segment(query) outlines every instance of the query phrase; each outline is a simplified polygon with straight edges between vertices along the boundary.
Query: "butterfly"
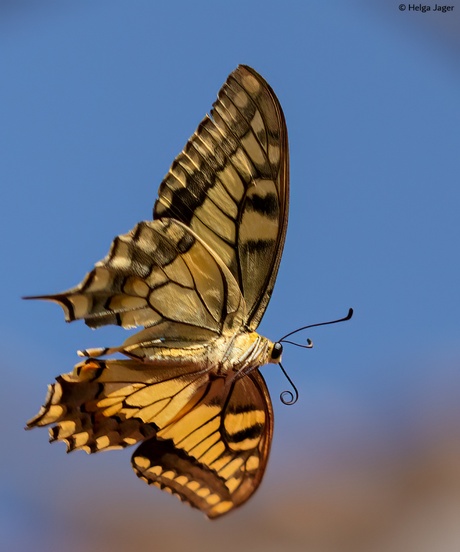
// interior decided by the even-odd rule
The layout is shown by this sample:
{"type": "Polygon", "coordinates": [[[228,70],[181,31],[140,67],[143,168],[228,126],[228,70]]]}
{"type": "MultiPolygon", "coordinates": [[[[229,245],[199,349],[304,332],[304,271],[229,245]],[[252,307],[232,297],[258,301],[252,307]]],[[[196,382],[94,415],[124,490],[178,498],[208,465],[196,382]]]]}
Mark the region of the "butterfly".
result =
{"type": "Polygon", "coordinates": [[[132,467],[142,481],[176,495],[213,520],[246,502],[258,487],[266,468],[273,432],[273,410],[268,390],[258,367],[281,360],[282,347],[255,332],[271,298],[283,250],[288,218],[289,175],[287,127],[280,104],[270,85],[252,68],[242,65],[230,74],[212,108],[172,164],[159,189],[152,220],[138,223],[129,233],[115,237],[107,256],[96,264],[79,285],[63,293],[33,297],[57,302],[64,310],[66,321],[82,319],[92,328],[113,324],[128,328],[142,327],[120,346],[79,351],[84,358],[70,373],[57,376],[39,413],[27,423],[27,428],[50,425],[50,441],[65,441],[68,451],[79,449],[91,453],[140,443],[132,456],[132,467]],[[100,358],[117,353],[117,358],[100,358]]]}

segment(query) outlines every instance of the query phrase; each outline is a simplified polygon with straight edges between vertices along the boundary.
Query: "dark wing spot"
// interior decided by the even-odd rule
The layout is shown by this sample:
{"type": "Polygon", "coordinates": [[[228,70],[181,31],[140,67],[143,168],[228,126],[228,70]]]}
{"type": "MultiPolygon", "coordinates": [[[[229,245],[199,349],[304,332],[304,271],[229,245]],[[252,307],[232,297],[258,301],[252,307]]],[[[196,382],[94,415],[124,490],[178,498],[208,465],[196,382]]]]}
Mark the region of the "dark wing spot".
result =
{"type": "Polygon", "coordinates": [[[273,219],[277,219],[279,215],[279,204],[277,196],[274,194],[267,194],[262,197],[256,194],[252,194],[247,197],[245,205],[245,209],[259,213],[269,218],[273,219]]]}

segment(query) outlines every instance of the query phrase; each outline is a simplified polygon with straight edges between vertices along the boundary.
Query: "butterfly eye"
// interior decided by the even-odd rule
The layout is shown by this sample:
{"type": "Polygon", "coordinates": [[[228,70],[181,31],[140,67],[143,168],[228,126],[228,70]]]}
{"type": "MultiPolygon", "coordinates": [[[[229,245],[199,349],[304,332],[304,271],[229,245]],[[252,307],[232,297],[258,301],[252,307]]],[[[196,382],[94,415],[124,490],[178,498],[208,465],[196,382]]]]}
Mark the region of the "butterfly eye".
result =
{"type": "Polygon", "coordinates": [[[283,350],[283,347],[281,343],[277,342],[278,343],[275,343],[271,352],[271,358],[272,360],[276,360],[280,358],[282,354],[283,350]]]}

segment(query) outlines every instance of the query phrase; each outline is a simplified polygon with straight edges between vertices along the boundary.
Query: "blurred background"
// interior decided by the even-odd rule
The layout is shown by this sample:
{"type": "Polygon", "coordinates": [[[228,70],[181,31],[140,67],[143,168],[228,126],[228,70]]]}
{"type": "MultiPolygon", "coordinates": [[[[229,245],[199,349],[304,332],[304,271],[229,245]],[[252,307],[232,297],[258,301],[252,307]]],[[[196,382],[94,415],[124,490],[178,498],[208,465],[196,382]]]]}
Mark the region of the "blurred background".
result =
{"type": "Polygon", "coordinates": [[[0,59],[2,290],[0,326],[2,353],[0,491],[0,540],[9,552],[43,551],[220,550],[343,552],[457,552],[460,548],[460,359],[459,321],[460,153],[460,4],[448,13],[399,10],[399,1],[250,1],[217,2],[89,0],[0,1],[0,59]],[[286,408],[277,397],[288,385],[276,366],[262,369],[272,394],[276,421],[270,462],[261,488],[247,505],[215,523],[169,496],[139,482],[130,469],[131,449],[88,456],[80,451],[66,456],[64,444],[48,445],[46,430],[25,432],[22,427],[44,401],[47,384],[72,369],[78,348],[118,344],[125,337],[118,327],[93,332],[80,323],[66,325],[58,306],[20,301],[20,296],[58,292],[76,284],[108,250],[112,238],[150,217],[157,187],[172,162],[213,102],[226,77],[240,62],[251,65],[266,78],[280,99],[288,123],[291,158],[291,210],[287,241],[275,292],[259,331],[273,340],[302,325],[344,316],[350,306],[355,308],[353,321],[307,332],[315,345],[313,351],[286,347],[283,361],[301,394],[297,405],[286,408]]]}

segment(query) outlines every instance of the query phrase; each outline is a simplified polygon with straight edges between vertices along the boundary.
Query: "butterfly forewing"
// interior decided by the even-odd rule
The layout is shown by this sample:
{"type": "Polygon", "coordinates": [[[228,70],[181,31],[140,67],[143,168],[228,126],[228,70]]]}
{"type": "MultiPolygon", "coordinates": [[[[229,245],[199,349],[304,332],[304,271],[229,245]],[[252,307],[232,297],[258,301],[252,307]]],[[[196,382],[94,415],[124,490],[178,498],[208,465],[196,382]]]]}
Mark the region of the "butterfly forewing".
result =
{"type": "Polygon", "coordinates": [[[246,302],[248,311],[247,324],[252,329],[256,329],[265,310],[272,292],[283,248],[287,225],[288,207],[288,149],[286,125],[280,105],[272,89],[253,69],[241,66],[231,74],[221,90],[211,112],[211,117],[206,117],[172,165],[159,190],[159,196],[154,209],[154,218],[176,218],[191,227],[222,259],[230,269],[238,283],[246,302]]]}
{"type": "Polygon", "coordinates": [[[161,186],[154,210],[154,221],[140,222],[130,233],[116,237],[106,258],[96,264],[79,285],[63,293],[36,297],[55,301],[63,308],[67,321],[82,319],[92,328],[114,323],[125,328],[141,327],[140,331],[127,338],[122,346],[83,350],[80,355],[90,357],[50,385],[46,403],[27,427],[51,425],[51,440],[65,441],[69,450],[79,449],[92,452],[141,443],[131,458],[136,475],[150,484],[166,489],[214,519],[245,502],[260,484],[267,462],[273,431],[273,414],[269,393],[257,367],[270,361],[273,344],[254,332],[270,299],[282,253],[287,223],[288,195],[288,166],[287,131],[282,110],[271,87],[251,68],[240,65],[223,85],[209,117],[205,118],[171,167],[161,186]],[[121,359],[102,360],[96,357],[117,353],[125,356],[121,359]]]}
{"type": "Polygon", "coordinates": [[[191,407],[191,401],[196,401],[204,394],[209,380],[209,373],[199,368],[199,360],[205,357],[202,348],[193,347],[189,350],[183,348],[180,360],[174,366],[171,361],[164,366],[142,363],[136,360],[109,360],[89,359],[77,365],[72,372],[58,377],[56,383],[50,386],[47,401],[35,418],[29,421],[28,427],[56,424],[50,431],[52,440],[64,440],[69,450],[80,449],[90,453],[110,448],[121,448],[155,435],[158,429],[165,426],[175,419],[184,408],[191,407]]]}

